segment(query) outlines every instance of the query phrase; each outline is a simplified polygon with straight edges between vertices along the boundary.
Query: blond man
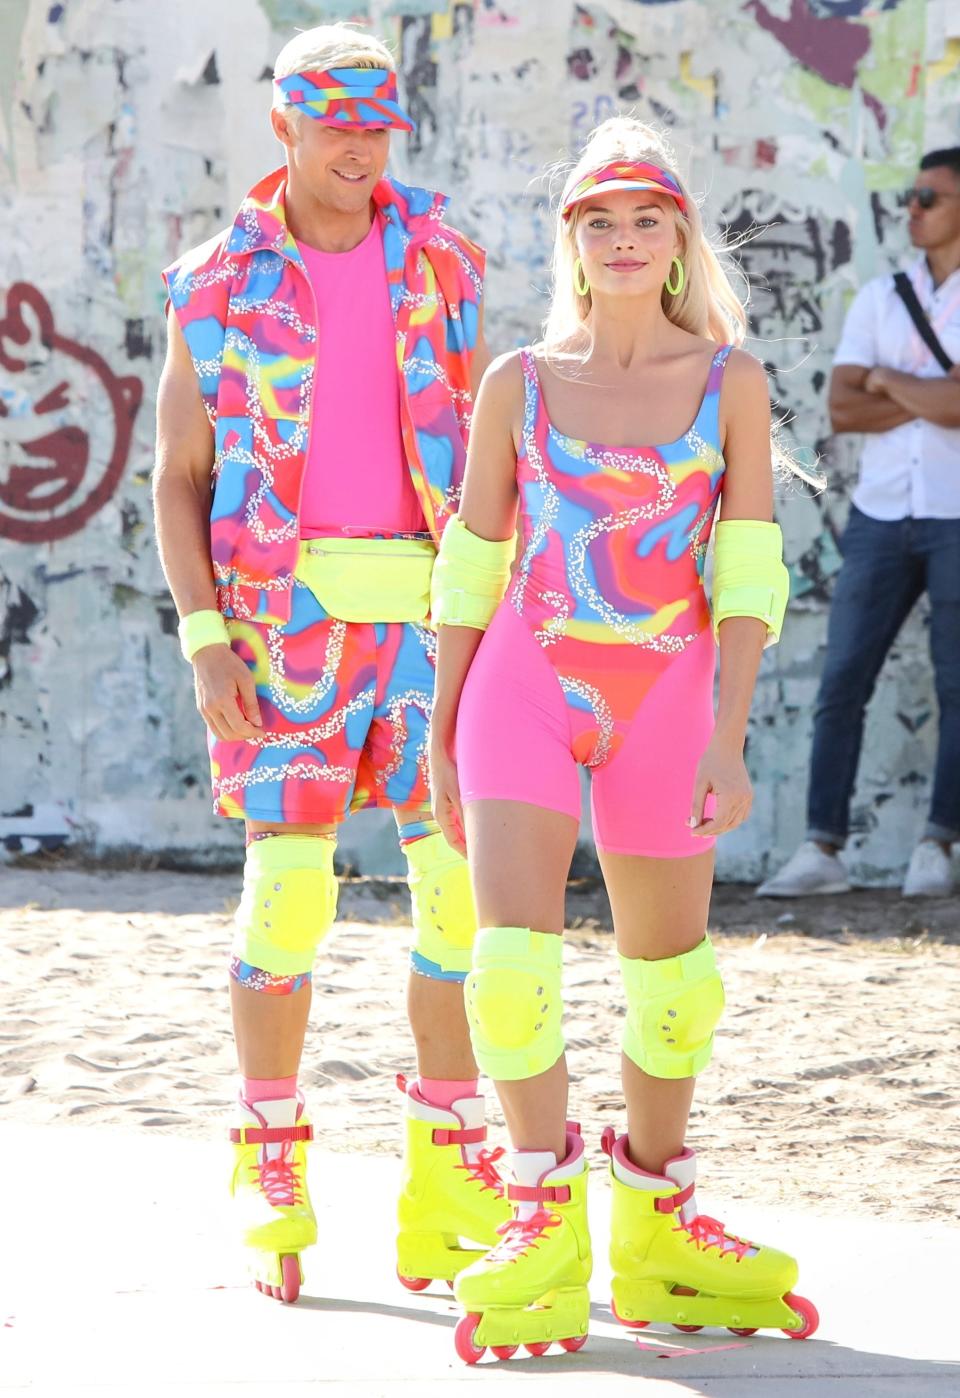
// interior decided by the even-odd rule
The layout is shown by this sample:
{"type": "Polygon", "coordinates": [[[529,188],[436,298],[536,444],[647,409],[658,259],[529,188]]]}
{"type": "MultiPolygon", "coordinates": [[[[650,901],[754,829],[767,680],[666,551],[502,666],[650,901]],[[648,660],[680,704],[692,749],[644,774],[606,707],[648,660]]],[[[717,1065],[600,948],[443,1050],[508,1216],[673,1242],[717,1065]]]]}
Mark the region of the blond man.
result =
{"type": "Polygon", "coordinates": [[[270,120],[286,161],[250,189],[232,225],[167,268],[169,347],[158,400],[157,530],[163,564],[180,616],[182,650],[193,665],[198,706],[208,726],[215,813],[246,822],[246,865],[230,968],[230,991],[242,1083],[231,1135],[237,1151],[233,1190],[259,1289],[290,1302],[303,1281],[299,1253],[317,1238],[305,1174],[305,1143],[312,1135],[298,1083],[316,948],[335,920],[334,853],[338,826],[353,809],[390,806],[409,868],[414,930],[408,1003],[420,1078],[406,1089],[407,1148],[398,1240],[398,1272],[414,1290],[436,1276],[451,1280],[476,1253],[459,1246],[458,1236],[488,1245],[507,1212],[489,1152],[461,994],[476,926],[466,866],[446,842],[430,813],[426,752],[433,696],[435,641],[428,624],[430,575],[440,536],[457,505],[473,396],[488,358],[482,335],[483,252],[443,221],[446,197],[396,181],[385,172],[393,132],[413,129],[398,99],[394,60],[382,41],[340,23],[300,33],[277,57],[270,120]]]}

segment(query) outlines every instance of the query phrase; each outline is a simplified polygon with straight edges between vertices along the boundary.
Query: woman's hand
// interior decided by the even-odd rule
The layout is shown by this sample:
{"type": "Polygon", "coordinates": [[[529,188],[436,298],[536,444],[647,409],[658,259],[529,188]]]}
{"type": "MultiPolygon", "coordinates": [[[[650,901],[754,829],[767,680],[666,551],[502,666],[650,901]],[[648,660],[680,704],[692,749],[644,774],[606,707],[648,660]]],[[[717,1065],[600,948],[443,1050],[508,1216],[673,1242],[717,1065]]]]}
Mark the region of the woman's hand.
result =
{"type": "Polygon", "coordinates": [[[430,774],[431,802],[433,815],[449,845],[461,855],[466,856],[466,847],[462,807],[456,765],[450,756],[446,745],[435,739],[430,742],[430,774]]]}
{"type": "Polygon", "coordinates": [[[753,798],[752,786],[743,758],[741,746],[714,736],[698,764],[695,780],[690,819],[691,834],[700,837],[712,837],[728,832],[743,823],[749,815],[753,798]],[[715,798],[715,808],[711,817],[706,819],[705,806],[709,795],[715,798]]]}

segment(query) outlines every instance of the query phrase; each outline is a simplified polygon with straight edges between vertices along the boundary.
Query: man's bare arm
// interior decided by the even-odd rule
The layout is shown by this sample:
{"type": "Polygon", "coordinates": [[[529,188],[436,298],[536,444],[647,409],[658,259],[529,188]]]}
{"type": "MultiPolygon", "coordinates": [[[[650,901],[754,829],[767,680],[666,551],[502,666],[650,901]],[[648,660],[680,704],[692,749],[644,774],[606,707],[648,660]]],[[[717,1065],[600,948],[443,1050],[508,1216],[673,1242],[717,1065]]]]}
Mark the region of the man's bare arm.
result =
{"type": "MultiPolygon", "coordinates": [[[[156,463],[153,481],[155,523],[162,567],[180,616],[217,607],[210,544],[211,473],[214,457],[214,440],[187,345],[172,308],[168,314],[168,350],[158,389],[156,463]]],[[[193,660],[198,708],[215,736],[229,740],[261,737],[262,730],[253,677],[245,664],[226,643],[214,643],[199,649],[193,660]]]]}
{"type": "Polygon", "coordinates": [[[956,369],[943,378],[926,379],[888,368],[878,368],[870,372],[869,379],[872,387],[878,387],[884,395],[904,411],[933,424],[949,428],[960,427],[960,381],[955,377],[956,369]]]}
{"type": "Polygon", "coordinates": [[[835,433],[877,433],[891,430],[915,419],[917,415],[883,393],[869,392],[864,386],[871,370],[855,365],[836,365],[831,376],[828,403],[832,427],[835,433]]]}
{"type": "Polygon", "coordinates": [[[172,308],[168,314],[168,349],[158,388],[156,462],[153,480],[155,522],[162,567],[180,616],[217,606],[210,549],[211,474],[214,457],[213,433],[204,408],[189,350],[172,308]]]}

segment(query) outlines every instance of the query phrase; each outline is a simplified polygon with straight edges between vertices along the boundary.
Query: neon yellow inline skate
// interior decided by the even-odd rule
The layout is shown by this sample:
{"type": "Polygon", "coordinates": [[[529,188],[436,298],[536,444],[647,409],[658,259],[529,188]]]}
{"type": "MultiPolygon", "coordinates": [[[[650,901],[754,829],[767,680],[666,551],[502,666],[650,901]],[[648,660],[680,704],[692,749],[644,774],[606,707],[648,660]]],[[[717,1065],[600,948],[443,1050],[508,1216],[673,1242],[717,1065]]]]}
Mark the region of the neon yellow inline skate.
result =
{"type": "Polygon", "coordinates": [[[507,1198],[516,1206],[514,1216],[500,1228],[501,1242],[458,1276],[453,1291],[466,1312],[455,1331],[457,1354],[468,1364],[477,1363],[488,1345],[498,1359],[511,1359],[521,1344],[533,1355],[543,1355],[554,1340],[568,1351],[580,1349],[586,1341],[589,1318],[588,1282],[593,1268],[586,1208],[587,1168],[579,1132],[568,1126],[565,1160],[537,1174],[535,1152],[514,1152],[513,1161],[517,1182],[507,1185],[507,1198]],[[519,1178],[526,1173],[524,1158],[534,1166],[529,1181],[519,1178]]]}
{"type": "Polygon", "coordinates": [[[308,1195],[306,1172],[306,1142],[313,1139],[313,1129],[304,1115],[303,1101],[299,1098],[249,1104],[240,1100],[236,1125],[229,1131],[235,1155],[231,1190],[245,1248],[249,1250],[249,1267],[257,1289],[288,1304],[297,1301],[303,1276],[299,1253],[317,1241],[317,1221],[308,1195]]]}
{"type": "Polygon", "coordinates": [[[457,1100],[449,1111],[431,1105],[399,1074],[396,1083],[405,1096],[406,1138],[401,1192],[398,1204],[397,1275],[402,1284],[411,1291],[423,1290],[435,1279],[452,1284],[458,1273],[481,1256],[496,1241],[498,1228],[511,1216],[497,1166],[504,1150],[487,1151],[483,1147],[486,1137],[484,1097],[476,1096],[457,1100]],[[469,1248],[463,1240],[481,1245],[469,1248]]]}
{"type": "Polygon", "coordinates": [[[640,1329],[652,1322],[671,1322],[679,1331],[696,1332],[705,1325],[724,1326],[736,1335],[751,1335],[759,1328],[779,1328],[794,1340],[812,1336],[820,1321],[813,1303],[791,1293],[799,1272],[796,1261],[785,1253],[727,1234],[722,1223],[698,1213],[695,1200],[696,1156],[690,1149],[666,1163],[662,1177],[635,1168],[627,1154],[627,1136],[616,1138],[613,1128],[606,1128],[601,1143],[611,1160],[612,1205],[611,1220],[612,1309],[616,1318],[627,1328],[640,1329]]]}

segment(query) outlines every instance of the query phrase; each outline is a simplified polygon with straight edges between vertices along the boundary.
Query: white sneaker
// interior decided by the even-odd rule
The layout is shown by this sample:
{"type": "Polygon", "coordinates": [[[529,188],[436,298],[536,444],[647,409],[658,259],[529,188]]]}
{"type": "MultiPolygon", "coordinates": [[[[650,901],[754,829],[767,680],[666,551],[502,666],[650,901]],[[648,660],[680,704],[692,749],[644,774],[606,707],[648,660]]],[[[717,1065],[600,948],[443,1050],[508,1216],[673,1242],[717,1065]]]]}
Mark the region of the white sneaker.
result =
{"type": "Polygon", "coordinates": [[[915,848],[902,887],[903,897],[936,897],[949,896],[953,890],[950,857],[936,841],[923,839],[915,848]]]}
{"type": "Polygon", "coordinates": [[[756,889],[756,896],[781,898],[844,893],[851,890],[847,870],[837,854],[827,854],[813,841],[805,841],[783,867],[774,876],[763,883],[756,889]]]}

